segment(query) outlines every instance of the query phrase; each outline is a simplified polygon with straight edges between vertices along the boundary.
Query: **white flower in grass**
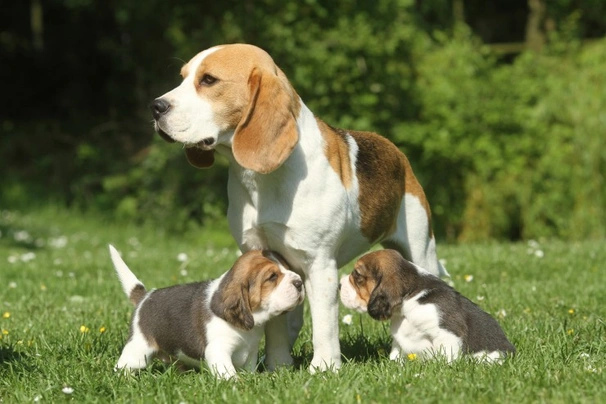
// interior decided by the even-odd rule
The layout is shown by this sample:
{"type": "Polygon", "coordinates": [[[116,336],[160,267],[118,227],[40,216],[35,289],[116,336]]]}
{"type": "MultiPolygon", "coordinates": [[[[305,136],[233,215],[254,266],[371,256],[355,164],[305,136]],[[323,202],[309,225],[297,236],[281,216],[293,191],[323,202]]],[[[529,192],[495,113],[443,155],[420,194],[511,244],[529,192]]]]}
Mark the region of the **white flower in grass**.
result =
{"type": "Polygon", "coordinates": [[[506,313],[505,309],[500,309],[496,314],[499,318],[503,318],[506,317],[507,313],[506,313]]]}
{"type": "Polygon", "coordinates": [[[180,275],[184,277],[188,275],[188,271],[185,269],[181,269],[180,274],[180,275]]]}
{"type": "Polygon", "coordinates": [[[15,241],[24,242],[29,242],[32,240],[32,236],[26,231],[25,230],[22,230],[15,232],[13,236],[15,241]]]}
{"type": "Polygon", "coordinates": [[[479,295],[475,298],[479,301],[483,301],[485,298],[484,296],[480,295],[479,295]]]}
{"type": "Polygon", "coordinates": [[[68,386],[66,386],[62,388],[62,392],[65,394],[69,394],[68,395],[73,393],[74,391],[74,389],[68,386]]]}
{"type": "Polygon", "coordinates": [[[48,239],[48,243],[50,247],[59,249],[60,248],[64,248],[67,244],[68,240],[66,236],[59,236],[59,237],[48,239]]]}
{"type": "Polygon", "coordinates": [[[534,252],[534,255],[539,258],[543,258],[544,256],[544,252],[542,250],[538,249],[534,252]]]}
{"type": "Polygon", "coordinates": [[[11,282],[9,282],[8,287],[13,289],[16,288],[17,288],[17,283],[13,281],[11,282]]]}
{"type": "Polygon", "coordinates": [[[353,316],[350,314],[348,314],[343,317],[342,322],[347,325],[352,325],[353,323],[353,316]]]}
{"type": "Polygon", "coordinates": [[[31,252],[26,252],[28,253],[24,253],[20,258],[22,262],[28,262],[34,260],[36,257],[35,253],[31,252]]]}
{"type": "Polygon", "coordinates": [[[188,260],[188,255],[185,253],[179,253],[177,256],[177,260],[180,262],[184,262],[188,260]]]}
{"type": "Polygon", "coordinates": [[[12,264],[16,263],[19,259],[19,257],[11,255],[11,256],[8,257],[7,260],[10,264],[12,264]]]}
{"type": "Polygon", "coordinates": [[[465,275],[464,278],[465,281],[469,283],[470,282],[472,281],[474,277],[472,276],[474,275],[465,275]]]}
{"type": "Polygon", "coordinates": [[[43,398],[39,395],[37,395],[33,398],[33,402],[41,402],[39,401],[43,398]]]}
{"type": "Polygon", "coordinates": [[[128,245],[129,243],[132,247],[137,248],[141,245],[139,240],[135,237],[132,237],[128,239],[128,245]]]}

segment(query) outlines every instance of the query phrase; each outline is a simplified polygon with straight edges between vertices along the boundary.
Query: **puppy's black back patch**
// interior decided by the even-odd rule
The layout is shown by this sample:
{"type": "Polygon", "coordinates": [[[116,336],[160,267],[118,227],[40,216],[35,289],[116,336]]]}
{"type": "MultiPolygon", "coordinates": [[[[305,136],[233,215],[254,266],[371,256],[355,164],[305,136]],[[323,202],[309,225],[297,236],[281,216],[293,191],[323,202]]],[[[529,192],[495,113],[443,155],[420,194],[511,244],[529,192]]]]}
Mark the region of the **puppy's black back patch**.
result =
{"type": "Polygon", "coordinates": [[[440,312],[440,327],[449,331],[461,338],[463,342],[463,350],[468,353],[501,351],[515,353],[515,348],[510,342],[496,320],[478,306],[440,279],[428,274],[424,283],[428,288],[428,292],[418,300],[420,304],[435,304],[440,312]]]}
{"type": "Polygon", "coordinates": [[[179,351],[191,358],[204,358],[204,351],[207,344],[206,331],[206,325],[210,319],[210,313],[205,306],[208,295],[208,286],[210,282],[206,281],[173,286],[152,291],[139,309],[139,326],[143,334],[157,344],[160,350],[175,356],[179,351]]]}

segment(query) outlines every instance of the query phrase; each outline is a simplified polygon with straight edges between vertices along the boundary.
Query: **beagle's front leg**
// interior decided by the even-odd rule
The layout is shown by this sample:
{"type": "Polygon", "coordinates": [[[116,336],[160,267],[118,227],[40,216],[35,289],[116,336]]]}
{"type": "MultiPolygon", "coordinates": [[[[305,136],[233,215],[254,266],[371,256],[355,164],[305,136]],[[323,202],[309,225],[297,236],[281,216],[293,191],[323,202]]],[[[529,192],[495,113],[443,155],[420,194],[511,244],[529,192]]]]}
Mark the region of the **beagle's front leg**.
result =
{"type": "Polygon", "coordinates": [[[215,377],[226,380],[236,376],[236,371],[231,358],[232,353],[226,350],[225,344],[220,343],[216,344],[209,343],[205,350],[205,359],[211,372],[215,377]]]}
{"type": "Polygon", "coordinates": [[[339,282],[337,265],[334,259],[321,259],[317,258],[309,269],[305,281],[306,292],[309,300],[312,321],[313,343],[314,352],[310,367],[310,372],[331,370],[336,371],[341,367],[341,355],[339,342],[338,317],[338,303],[337,299],[339,282]]]}
{"type": "Polygon", "coordinates": [[[266,358],[265,362],[268,370],[273,371],[280,367],[293,365],[293,360],[290,351],[291,346],[289,342],[287,323],[287,317],[285,313],[270,320],[265,326],[266,350],[266,358]]]}

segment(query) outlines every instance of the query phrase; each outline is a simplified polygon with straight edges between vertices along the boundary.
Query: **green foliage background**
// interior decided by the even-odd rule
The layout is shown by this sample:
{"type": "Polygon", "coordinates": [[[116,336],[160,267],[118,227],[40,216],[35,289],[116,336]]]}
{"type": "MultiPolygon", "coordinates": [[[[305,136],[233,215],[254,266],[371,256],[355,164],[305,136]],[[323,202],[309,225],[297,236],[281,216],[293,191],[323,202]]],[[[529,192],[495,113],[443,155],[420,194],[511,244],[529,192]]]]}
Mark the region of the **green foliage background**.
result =
{"type": "MultiPolygon", "coordinates": [[[[0,38],[0,80],[7,84],[0,119],[0,173],[3,179],[0,203],[10,206],[45,204],[52,200],[78,209],[99,211],[122,220],[148,221],[177,232],[223,216],[226,205],[226,163],[222,161],[210,170],[199,171],[188,166],[179,147],[161,142],[153,132],[147,103],[179,83],[178,68],[200,50],[220,43],[245,42],[264,47],[284,70],[307,105],[328,123],[345,128],[375,131],[393,140],[408,156],[431,202],[437,236],[451,240],[519,239],[547,237],[570,239],[606,237],[606,92],[606,41],[602,38],[581,46],[581,39],[606,25],[601,1],[563,1],[551,2],[548,11],[556,25],[543,52],[525,52],[514,58],[497,57],[466,25],[452,20],[451,0],[393,0],[359,1],[350,0],[285,2],[277,0],[202,2],[190,0],[171,3],[158,1],[57,0],[44,3],[43,45],[35,46],[27,19],[32,2],[19,2],[7,10],[0,38]]],[[[468,0],[470,14],[477,4],[468,0]]]]}

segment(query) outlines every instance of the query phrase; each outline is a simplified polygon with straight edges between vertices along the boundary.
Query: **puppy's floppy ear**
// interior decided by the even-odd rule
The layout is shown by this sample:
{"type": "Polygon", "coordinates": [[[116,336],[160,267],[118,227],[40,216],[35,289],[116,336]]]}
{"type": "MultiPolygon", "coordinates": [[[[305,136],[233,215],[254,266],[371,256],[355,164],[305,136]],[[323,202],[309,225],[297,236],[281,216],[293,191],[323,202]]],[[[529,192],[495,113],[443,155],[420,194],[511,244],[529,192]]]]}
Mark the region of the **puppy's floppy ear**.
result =
{"type": "Polygon", "coordinates": [[[372,292],[367,305],[367,311],[372,318],[376,320],[389,320],[392,316],[394,307],[401,303],[401,298],[399,301],[397,288],[394,287],[387,282],[379,281],[372,292]]]}
{"type": "Polygon", "coordinates": [[[254,326],[254,319],[251,312],[248,288],[248,284],[242,284],[236,285],[234,281],[230,282],[228,278],[232,278],[229,273],[222,281],[218,289],[212,297],[210,306],[213,313],[233,326],[246,330],[251,330],[254,326]]]}
{"type": "Polygon", "coordinates": [[[247,111],[244,114],[235,131],[232,148],[235,159],[241,166],[263,174],[270,173],[279,167],[290,155],[298,140],[298,134],[296,126],[296,116],[300,107],[296,94],[281,71],[276,66],[276,72],[254,68],[249,77],[248,83],[251,96],[247,111]]]}
{"type": "Polygon", "coordinates": [[[214,150],[203,150],[196,147],[185,148],[186,158],[191,165],[197,168],[207,168],[212,166],[214,162],[214,150]]]}

